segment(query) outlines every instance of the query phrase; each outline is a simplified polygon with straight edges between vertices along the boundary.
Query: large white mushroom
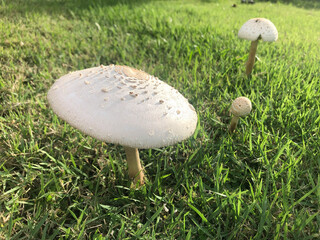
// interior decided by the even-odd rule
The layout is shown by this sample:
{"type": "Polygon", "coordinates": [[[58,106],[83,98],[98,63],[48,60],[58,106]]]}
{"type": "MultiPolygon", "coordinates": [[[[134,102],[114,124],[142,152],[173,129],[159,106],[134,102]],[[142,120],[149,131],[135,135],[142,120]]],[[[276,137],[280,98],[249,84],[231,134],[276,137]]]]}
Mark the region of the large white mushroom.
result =
{"type": "Polygon", "coordinates": [[[57,115],[82,132],[99,140],[124,146],[127,159],[129,175],[136,182],[144,183],[144,174],[140,161],[138,149],[156,148],[171,145],[181,141],[192,135],[196,127],[197,121],[197,115],[193,106],[175,89],[157,78],[142,71],[130,67],[113,65],[105,66],[100,66],[70,73],[57,80],[50,89],[47,96],[50,106],[57,115]]]}
{"type": "Polygon", "coordinates": [[[259,38],[260,39],[264,40],[262,41],[272,42],[276,41],[278,38],[278,32],[275,26],[270,20],[263,18],[254,18],[249,20],[248,20],[240,29],[238,33],[239,38],[251,41],[251,45],[248,60],[246,66],[246,73],[248,77],[251,74],[255,60],[255,57],[259,38]]]}

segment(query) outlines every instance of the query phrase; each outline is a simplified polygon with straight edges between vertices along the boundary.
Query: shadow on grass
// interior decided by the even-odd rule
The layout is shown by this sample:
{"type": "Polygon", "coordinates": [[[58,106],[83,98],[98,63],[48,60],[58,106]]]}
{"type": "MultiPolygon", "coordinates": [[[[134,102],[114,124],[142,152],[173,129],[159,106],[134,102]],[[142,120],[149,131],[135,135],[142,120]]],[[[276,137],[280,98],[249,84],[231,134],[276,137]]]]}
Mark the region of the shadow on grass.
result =
{"type": "Polygon", "coordinates": [[[281,3],[288,4],[298,7],[308,9],[319,9],[320,7],[320,1],[318,0],[256,0],[256,2],[268,2],[277,3],[277,2],[281,3]]]}
{"type": "Polygon", "coordinates": [[[31,12],[36,12],[50,14],[61,14],[69,12],[75,12],[90,8],[111,6],[120,5],[137,6],[154,1],[152,0],[27,0],[29,1],[21,0],[3,0],[2,5],[2,9],[0,6],[0,14],[9,16],[13,14],[18,13],[23,14],[31,12]]]}

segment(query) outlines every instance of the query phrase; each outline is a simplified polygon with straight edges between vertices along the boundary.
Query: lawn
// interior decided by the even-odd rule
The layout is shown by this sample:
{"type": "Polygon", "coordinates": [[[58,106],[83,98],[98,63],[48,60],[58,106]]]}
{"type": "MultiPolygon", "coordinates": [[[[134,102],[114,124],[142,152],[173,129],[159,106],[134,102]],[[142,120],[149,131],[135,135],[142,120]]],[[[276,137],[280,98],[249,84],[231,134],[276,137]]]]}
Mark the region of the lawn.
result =
{"type": "Polygon", "coordinates": [[[244,239],[320,239],[320,227],[320,80],[320,5],[312,1],[275,2],[261,1],[251,5],[229,0],[148,1],[58,0],[1,0],[0,6],[0,239],[244,239]],[[131,66],[155,75],[180,91],[195,108],[198,114],[198,124],[194,135],[181,143],[166,148],[139,150],[146,171],[147,183],[138,189],[131,188],[123,147],[96,140],[83,134],[60,119],[49,107],[46,95],[54,81],[68,72],[101,65],[118,64],[131,66]],[[259,42],[256,63],[249,79],[244,72],[250,42],[238,39],[237,32],[244,22],[253,17],[269,18],[279,30],[279,40],[274,43],[259,42]],[[234,134],[227,133],[231,117],[229,112],[232,100],[240,96],[251,98],[253,109],[249,116],[241,119],[234,134]]]}

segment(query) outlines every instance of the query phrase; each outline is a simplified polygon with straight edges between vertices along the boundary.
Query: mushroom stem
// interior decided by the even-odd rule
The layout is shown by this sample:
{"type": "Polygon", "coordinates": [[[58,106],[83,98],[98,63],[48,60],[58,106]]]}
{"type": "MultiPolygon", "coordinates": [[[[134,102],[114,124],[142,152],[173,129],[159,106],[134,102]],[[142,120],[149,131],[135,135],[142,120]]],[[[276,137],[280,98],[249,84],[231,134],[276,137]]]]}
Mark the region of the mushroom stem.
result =
{"type": "Polygon", "coordinates": [[[141,166],[138,149],[125,146],[124,148],[125,150],[126,155],[126,159],[128,166],[129,177],[134,179],[134,183],[138,183],[138,181],[140,185],[143,185],[144,183],[144,175],[143,170],[141,166]]]}
{"type": "Polygon", "coordinates": [[[248,77],[251,73],[253,68],[253,66],[255,62],[255,58],[258,42],[259,39],[251,42],[250,51],[248,59],[246,66],[246,74],[248,77]]]}
{"type": "Polygon", "coordinates": [[[237,126],[239,118],[238,116],[233,116],[233,119],[232,117],[231,122],[229,128],[229,132],[232,133],[233,133],[237,126]]]}

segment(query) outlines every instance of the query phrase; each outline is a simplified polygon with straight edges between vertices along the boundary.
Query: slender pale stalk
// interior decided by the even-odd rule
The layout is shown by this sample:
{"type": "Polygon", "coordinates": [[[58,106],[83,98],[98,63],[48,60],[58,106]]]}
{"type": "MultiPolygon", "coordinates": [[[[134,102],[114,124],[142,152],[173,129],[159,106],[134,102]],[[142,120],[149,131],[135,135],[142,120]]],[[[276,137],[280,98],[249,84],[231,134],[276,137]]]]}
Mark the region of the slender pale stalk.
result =
{"type": "Polygon", "coordinates": [[[232,133],[233,133],[237,126],[239,118],[238,116],[233,116],[233,119],[232,117],[231,122],[229,128],[229,132],[232,133]]]}
{"type": "Polygon", "coordinates": [[[258,40],[256,40],[251,42],[250,50],[248,60],[246,66],[246,74],[248,77],[251,73],[255,62],[255,58],[258,42],[258,40]]]}
{"type": "Polygon", "coordinates": [[[141,166],[138,149],[137,148],[125,147],[127,146],[124,147],[126,155],[126,159],[128,166],[129,177],[133,179],[134,179],[134,184],[138,183],[138,181],[140,185],[143,185],[144,183],[144,175],[143,170],[141,166]]]}

